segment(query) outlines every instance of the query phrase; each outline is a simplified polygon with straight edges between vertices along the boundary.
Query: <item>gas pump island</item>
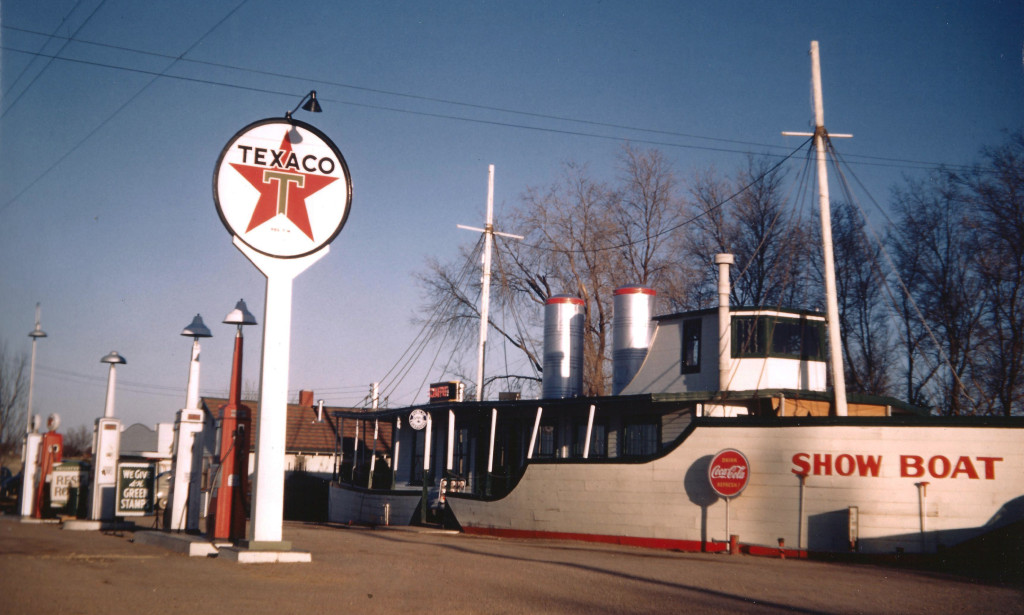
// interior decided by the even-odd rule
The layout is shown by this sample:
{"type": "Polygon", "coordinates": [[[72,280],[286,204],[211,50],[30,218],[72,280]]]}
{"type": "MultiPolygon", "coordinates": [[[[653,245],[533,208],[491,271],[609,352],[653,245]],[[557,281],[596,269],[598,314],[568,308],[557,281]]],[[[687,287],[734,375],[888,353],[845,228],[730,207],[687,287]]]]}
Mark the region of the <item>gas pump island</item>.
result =
{"type": "MultiPolygon", "coordinates": [[[[256,121],[239,131],[223,149],[216,165],[213,185],[216,210],[238,249],[265,275],[266,286],[259,413],[257,423],[251,518],[247,540],[239,542],[239,548],[222,550],[222,554],[240,561],[310,561],[310,555],[290,552],[291,544],[282,540],[285,448],[291,320],[292,280],[328,253],[331,242],[343,228],[351,207],[352,185],[347,164],[335,144],[317,128],[292,118],[288,112],[284,119],[274,118],[256,121]]],[[[314,91],[299,101],[307,111],[320,111],[314,91]]]]}

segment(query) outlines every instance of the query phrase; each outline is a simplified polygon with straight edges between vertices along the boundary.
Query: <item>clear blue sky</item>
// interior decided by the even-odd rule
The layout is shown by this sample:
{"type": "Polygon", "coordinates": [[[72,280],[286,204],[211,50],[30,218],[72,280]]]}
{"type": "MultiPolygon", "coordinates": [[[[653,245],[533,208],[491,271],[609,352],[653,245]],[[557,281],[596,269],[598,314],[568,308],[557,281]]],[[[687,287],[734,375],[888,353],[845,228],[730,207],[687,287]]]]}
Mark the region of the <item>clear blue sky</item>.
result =
{"type": "MultiPolygon", "coordinates": [[[[111,349],[122,353],[116,413],[126,424],[171,421],[184,402],[191,341],[178,335],[198,311],[216,335],[203,343],[202,392],[227,391],[233,330],[219,322],[241,296],[262,322],[264,278],[233,246],[215,211],[210,184],[220,150],[239,129],[257,119],[284,116],[310,88],[319,91],[323,114],[296,113],[332,138],[347,158],[355,188],[351,216],[328,256],[295,280],[290,389],[311,388],[332,404],[358,404],[370,382],[383,378],[416,333],[409,321],[421,300],[412,276],[429,256],[447,260],[476,237],[455,224],[483,225],[488,163],[496,166],[496,210],[515,204],[526,187],[548,185],[566,160],[589,163],[595,175],[612,178],[623,141],[658,146],[670,157],[680,178],[711,165],[731,173],[750,152],[781,153],[799,144],[778,133],[810,127],[808,44],[820,40],[827,128],[856,136],[837,144],[874,196],[884,202],[893,183],[921,166],[866,157],[958,165],[976,160],[979,149],[1024,126],[1024,6],[1019,2],[701,2],[350,2],[57,0],[3,3],[0,13],[0,335],[12,350],[29,352],[35,302],[42,302],[45,338],[38,346],[35,410],[61,413],[67,426],[90,424],[103,412],[107,367],[98,360],[111,349]]],[[[261,327],[248,329],[245,380],[257,382],[261,327]]],[[[392,405],[425,398],[419,382],[443,375],[419,373],[391,398],[392,405]]]]}

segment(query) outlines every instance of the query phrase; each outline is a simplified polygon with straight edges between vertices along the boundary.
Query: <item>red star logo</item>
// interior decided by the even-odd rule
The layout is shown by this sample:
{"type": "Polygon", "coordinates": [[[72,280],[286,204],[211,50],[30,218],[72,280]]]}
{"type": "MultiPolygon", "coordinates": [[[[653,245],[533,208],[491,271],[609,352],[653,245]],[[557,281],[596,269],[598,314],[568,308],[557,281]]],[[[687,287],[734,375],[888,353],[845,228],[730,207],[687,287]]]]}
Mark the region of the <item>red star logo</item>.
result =
{"type": "MultiPolygon", "coordinates": [[[[258,201],[246,230],[248,232],[279,215],[284,215],[311,240],[314,240],[306,206],[306,199],[336,180],[338,178],[301,172],[292,166],[253,166],[231,163],[232,167],[248,181],[260,194],[258,201]]],[[[281,158],[287,163],[289,157],[294,158],[287,131],[279,149],[285,153],[281,158]]]]}

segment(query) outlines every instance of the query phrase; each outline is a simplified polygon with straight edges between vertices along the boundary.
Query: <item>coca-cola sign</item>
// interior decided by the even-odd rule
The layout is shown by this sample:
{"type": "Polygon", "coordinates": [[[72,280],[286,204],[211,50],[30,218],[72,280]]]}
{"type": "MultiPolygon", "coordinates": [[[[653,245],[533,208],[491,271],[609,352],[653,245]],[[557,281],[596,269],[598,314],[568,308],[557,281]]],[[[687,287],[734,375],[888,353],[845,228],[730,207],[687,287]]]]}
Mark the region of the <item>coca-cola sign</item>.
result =
{"type": "Polygon", "coordinates": [[[710,486],[719,495],[726,498],[735,497],[743,491],[749,481],[750,467],[748,460],[741,452],[733,449],[726,449],[716,454],[710,463],[708,473],[710,486]]]}

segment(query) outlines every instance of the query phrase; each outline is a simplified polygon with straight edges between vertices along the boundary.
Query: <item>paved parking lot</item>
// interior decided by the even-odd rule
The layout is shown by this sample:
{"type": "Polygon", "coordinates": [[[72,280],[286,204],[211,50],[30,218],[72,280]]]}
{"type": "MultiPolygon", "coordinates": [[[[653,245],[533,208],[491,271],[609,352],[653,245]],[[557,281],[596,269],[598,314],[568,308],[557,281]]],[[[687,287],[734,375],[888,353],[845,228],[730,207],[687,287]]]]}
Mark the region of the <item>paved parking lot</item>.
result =
{"type": "Polygon", "coordinates": [[[283,538],[312,553],[313,563],[243,565],[216,558],[189,557],[135,541],[135,533],[71,532],[58,526],[21,523],[17,517],[0,517],[0,610],[6,613],[275,613],[638,613],[691,611],[704,613],[769,612],[828,613],[1024,613],[1024,590],[976,582],[959,577],[887,567],[721,555],[679,553],[585,543],[496,539],[453,534],[381,529],[348,529],[286,522],[283,538]]]}

